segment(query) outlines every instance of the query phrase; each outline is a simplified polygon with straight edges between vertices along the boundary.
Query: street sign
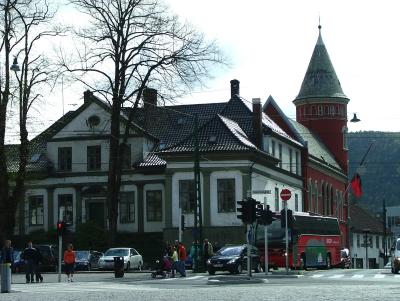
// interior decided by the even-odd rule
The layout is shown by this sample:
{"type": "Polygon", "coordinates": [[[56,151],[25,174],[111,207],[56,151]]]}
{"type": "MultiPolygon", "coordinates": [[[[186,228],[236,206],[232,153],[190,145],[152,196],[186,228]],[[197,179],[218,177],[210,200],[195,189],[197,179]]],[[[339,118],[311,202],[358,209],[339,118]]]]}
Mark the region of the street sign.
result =
{"type": "Polygon", "coordinates": [[[271,194],[271,190],[253,190],[252,193],[255,194],[271,194]]]}
{"type": "Polygon", "coordinates": [[[288,189],[284,189],[280,192],[280,196],[283,201],[288,201],[291,197],[291,191],[288,189]]]}

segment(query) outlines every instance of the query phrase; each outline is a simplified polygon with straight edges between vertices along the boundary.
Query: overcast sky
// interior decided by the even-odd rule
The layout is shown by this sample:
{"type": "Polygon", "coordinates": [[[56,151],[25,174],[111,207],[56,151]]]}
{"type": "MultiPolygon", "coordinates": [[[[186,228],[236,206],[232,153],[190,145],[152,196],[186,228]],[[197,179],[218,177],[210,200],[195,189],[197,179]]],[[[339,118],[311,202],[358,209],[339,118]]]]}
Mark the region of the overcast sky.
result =
{"type": "MultiPolygon", "coordinates": [[[[230,80],[235,78],[240,81],[241,96],[250,101],[256,97],[262,98],[262,104],[271,94],[289,118],[295,118],[295,107],[292,102],[297,95],[318,37],[318,21],[320,16],[322,31],[322,36],[344,92],[350,99],[348,106],[348,120],[355,111],[362,122],[348,125],[350,131],[370,130],[385,131],[400,131],[399,88],[400,52],[400,2],[396,0],[369,1],[343,0],[326,1],[298,0],[249,0],[245,1],[229,0],[165,0],[174,12],[194,25],[210,39],[216,39],[232,63],[231,69],[215,70],[215,78],[207,82],[207,88],[196,88],[194,93],[178,100],[178,103],[197,103],[229,101],[230,91],[230,80]]],[[[65,111],[73,109],[82,103],[83,87],[66,88],[64,92],[65,96],[65,111]]],[[[57,105],[47,107],[52,113],[52,123],[63,114],[59,92],[55,97],[57,105]]]]}

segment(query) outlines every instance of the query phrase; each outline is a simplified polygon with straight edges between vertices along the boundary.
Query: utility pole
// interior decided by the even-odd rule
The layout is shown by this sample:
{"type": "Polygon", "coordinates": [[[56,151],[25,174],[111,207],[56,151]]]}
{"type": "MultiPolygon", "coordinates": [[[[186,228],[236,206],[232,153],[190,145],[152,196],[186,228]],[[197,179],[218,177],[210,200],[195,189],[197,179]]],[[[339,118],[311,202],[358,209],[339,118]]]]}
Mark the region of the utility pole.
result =
{"type": "Polygon", "coordinates": [[[388,263],[387,262],[387,225],[387,213],[385,199],[383,199],[383,242],[384,260],[384,264],[388,263]]]}

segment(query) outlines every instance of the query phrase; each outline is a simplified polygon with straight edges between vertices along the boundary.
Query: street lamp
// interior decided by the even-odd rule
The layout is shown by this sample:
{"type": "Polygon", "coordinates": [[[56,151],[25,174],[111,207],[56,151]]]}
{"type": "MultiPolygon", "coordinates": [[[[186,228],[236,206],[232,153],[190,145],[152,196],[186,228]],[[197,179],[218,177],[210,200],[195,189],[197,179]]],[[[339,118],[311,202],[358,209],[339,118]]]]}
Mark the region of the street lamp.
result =
{"type": "Polygon", "coordinates": [[[357,116],[355,112],[353,116],[353,118],[349,121],[355,123],[361,121],[357,116]]]}
{"type": "Polygon", "coordinates": [[[368,269],[369,269],[368,252],[369,243],[368,240],[368,234],[370,233],[370,229],[363,229],[364,237],[365,253],[366,256],[365,261],[365,268],[368,269]]]}
{"type": "Polygon", "coordinates": [[[15,71],[15,72],[20,71],[20,68],[18,64],[17,57],[14,57],[13,63],[10,68],[10,70],[15,71]]]}

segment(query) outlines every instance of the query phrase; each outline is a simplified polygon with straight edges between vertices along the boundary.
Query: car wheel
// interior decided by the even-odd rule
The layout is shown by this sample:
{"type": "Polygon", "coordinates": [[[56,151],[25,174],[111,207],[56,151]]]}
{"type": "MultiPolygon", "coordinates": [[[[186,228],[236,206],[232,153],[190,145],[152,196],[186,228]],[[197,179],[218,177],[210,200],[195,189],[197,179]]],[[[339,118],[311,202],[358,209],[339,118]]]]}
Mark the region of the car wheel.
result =
{"type": "Polygon", "coordinates": [[[126,267],[126,271],[129,271],[130,269],[130,262],[128,262],[126,267]]]}
{"type": "Polygon", "coordinates": [[[139,262],[138,266],[138,270],[141,271],[142,270],[142,266],[143,266],[142,262],[139,262]]]}
{"type": "Polygon", "coordinates": [[[215,275],[215,270],[211,269],[208,269],[209,276],[210,275],[215,275]]]}
{"type": "Polygon", "coordinates": [[[260,273],[261,269],[261,267],[260,263],[257,263],[257,264],[254,270],[255,272],[256,273],[260,273]]]}
{"type": "Polygon", "coordinates": [[[91,264],[88,264],[87,269],[87,271],[91,271],[91,264]]]}
{"type": "Polygon", "coordinates": [[[236,274],[241,274],[242,272],[242,265],[240,264],[238,264],[236,268],[236,274]]]}

